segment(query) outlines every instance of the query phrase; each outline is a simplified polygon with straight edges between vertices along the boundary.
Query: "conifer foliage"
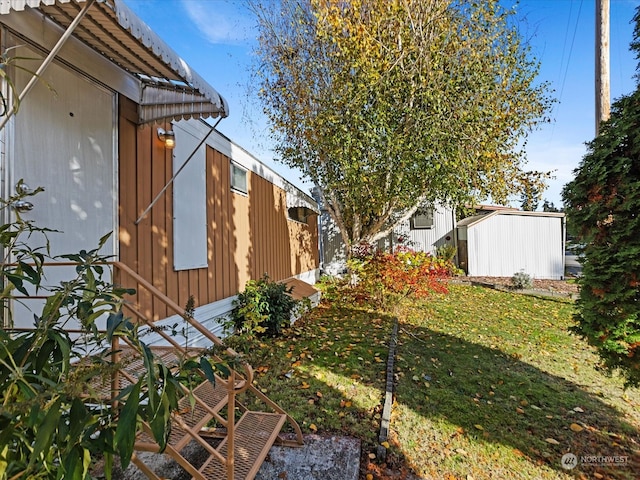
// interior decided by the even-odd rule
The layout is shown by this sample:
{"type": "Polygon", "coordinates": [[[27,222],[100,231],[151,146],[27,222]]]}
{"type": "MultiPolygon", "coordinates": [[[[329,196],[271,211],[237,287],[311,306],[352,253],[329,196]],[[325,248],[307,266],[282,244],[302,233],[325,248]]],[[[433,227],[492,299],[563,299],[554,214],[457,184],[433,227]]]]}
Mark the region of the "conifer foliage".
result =
{"type": "MultiPolygon", "coordinates": [[[[588,151],[575,173],[575,179],[565,186],[563,193],[567,217],[581,246],[583,270],[574,331],[585,338],[598,349],[604,367],[609,371],[618,370],[624,375],[626,386],[640,386],[640,87],[635,92],[618,100],[612,105],[611,119],[602,124],[599,136],[588,144],[588,151]]],[[[638,38],[638,13],[636,13],[636,42],[638,38]]]]}

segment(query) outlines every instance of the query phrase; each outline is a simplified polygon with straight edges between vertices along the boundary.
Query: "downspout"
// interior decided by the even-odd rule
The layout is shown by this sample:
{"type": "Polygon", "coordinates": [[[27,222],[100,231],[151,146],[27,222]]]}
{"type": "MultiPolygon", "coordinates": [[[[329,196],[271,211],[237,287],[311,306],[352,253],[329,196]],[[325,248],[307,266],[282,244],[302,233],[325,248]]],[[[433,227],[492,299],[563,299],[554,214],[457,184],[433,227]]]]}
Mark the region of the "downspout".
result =
{"type": "Polygon", "coordinates": [[[453,244],[455,248],[455,264],[459,269],[460,267],[459,263],[458,242],[458,237],[456,221],[456,211],[454,206],[451,210],[452,221],[453,239],[453,244]]]}
{"type": "Polygon", "coordinates": [[[90,8],[96,0],[88,0],[82,9],[67,28],[61,37],[32,77],[18,97],[18,101],[2,120],[0,123],[0,130],[2,130],[11,117],[16,113],[20,103],[33,87],[47,67],[52,63],[54,59],[66,42],[70,37],[75,29],[83,19],[90,8]]]}
{"type": "Polygon", "coordinates": [[[561,279],[566,279],[566,213],[562,218],[561,226],[562,248],[561,254],[563,269],[562,267],[562,272],[561,279]]]}

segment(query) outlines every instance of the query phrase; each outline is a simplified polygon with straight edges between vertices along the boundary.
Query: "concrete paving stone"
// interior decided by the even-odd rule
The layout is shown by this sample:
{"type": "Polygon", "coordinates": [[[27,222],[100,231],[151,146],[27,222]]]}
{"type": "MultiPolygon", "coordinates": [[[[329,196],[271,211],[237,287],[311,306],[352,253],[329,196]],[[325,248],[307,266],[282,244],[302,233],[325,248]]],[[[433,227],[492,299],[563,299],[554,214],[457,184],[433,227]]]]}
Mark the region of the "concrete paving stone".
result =
{"type": "MultiPolygon", "coordinates": [[[[357,480],[359,475],[361,442],[357,438],[338,436],[305,435],[303,447],[273,446],[255,478],[259,480],[357,480]]],[[[140,452],[137,456],[162,478],[174,480],[188,480],[192,477],[167,455],[140,452]]],[[[148,480],[144,474],[132,464],[124,471],[115,466],[113,474],[113,480],[148,480]]],[[[206,451],[192,441],[182,454],[197,467],[203,463],[207,457],[206,451]]],[[[94,472],[94,478],[103,479],[102,472],[94,472]]],[[[295,437],[288,435],[282,435],[286,438],[294,439],[295,437]]]]}
{"type": "Polygon", "coordinates": [[[323,436],[310,434],[304,436],[304,446],[299,448],[276,446],[272,447],[267,458],[256,476],[256,480],[357,480],[359,476],[361,443],[359,439],[341,436],[323,436]]]}

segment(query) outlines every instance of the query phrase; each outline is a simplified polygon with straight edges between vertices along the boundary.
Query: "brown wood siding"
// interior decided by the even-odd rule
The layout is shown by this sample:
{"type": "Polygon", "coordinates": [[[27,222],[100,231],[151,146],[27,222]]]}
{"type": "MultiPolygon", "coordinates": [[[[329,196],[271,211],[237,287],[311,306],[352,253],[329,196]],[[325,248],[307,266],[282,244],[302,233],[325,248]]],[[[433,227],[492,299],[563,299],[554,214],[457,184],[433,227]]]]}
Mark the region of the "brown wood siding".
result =
{"type": "MultiPolygon", "coordinates": [[[[176,272],[173,267],[173,188],[169,186],[162,197],[138,225],[134,223],[172,176],[172,156],[157,139],[155,132],[158,125],[140,127],[135,124],[135,104],[120,97],[119,140],[119,219],[120,259],[183,307],[192,294],[197,307],[240,293],[248,280],[260,278],[265,272],[275,281],[318,268],[316,216],[310,218],[309,225],[287,219],[286,192],[253,172],[247,172],[248,195],[232,191],[230,184],[230,158],[208,146],[206,152],[207,226],[208,267],[176,272]]],[[[162,304],[152,302],[149,296],[142,292],[135,299],[145,316],[160,319],[172,314],[162,304]]]]}

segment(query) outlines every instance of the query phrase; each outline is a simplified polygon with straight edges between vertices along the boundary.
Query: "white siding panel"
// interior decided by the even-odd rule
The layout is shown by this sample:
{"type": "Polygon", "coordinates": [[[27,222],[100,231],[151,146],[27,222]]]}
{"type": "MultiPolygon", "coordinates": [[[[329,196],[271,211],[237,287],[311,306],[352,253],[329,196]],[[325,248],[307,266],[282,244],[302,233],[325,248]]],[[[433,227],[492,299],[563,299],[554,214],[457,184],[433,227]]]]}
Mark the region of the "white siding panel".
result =
{"type": "Polygon", "coordinates": [[[434,210],[434,223],[433,228],[423,229],[415,229],[409,230],[409,236],[410,244],[415,250],[429,252],[435,254],[436,249],[442,245],[447,243],[454,244],[454,214],[452,210],[438,205],[434,210]]]}
{"type": "Polygon", "coordinates": [[[563,218],[557,217],[506,215],[497,215],[468,227],[467,232],[468,239],[469,269],[469,276],[492,276],[509,277],[521,270],[534,278],[557,279],[563,278],[564,272],[563,231],[563,218]]]}

